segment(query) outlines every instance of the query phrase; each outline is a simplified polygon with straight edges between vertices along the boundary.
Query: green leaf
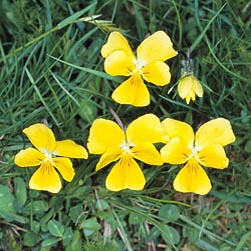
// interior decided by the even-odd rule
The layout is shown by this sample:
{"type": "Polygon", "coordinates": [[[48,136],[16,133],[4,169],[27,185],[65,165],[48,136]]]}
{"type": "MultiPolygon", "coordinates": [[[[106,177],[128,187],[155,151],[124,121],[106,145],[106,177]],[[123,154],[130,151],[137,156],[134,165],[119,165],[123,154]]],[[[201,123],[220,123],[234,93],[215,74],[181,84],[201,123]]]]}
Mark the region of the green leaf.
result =
{"type": "Polygon", "coordinates": [[[106,200],[102,199],[98,199],[100,200],[97,200],[95,206],[98,210],[102,210],[103,211],[109,208],[109,205],[106,200]]]}
{"type": "Polygon", "coordinates": [[[169,222],[176,222],[174,221],[178,220],[180,214],[179,209],[176,205],[166,204],[168,205],[163,205],[160,209],[158,215],[163,218],[167,220],[169,222]]]}
{"type": "Polygon", "coordinates": [[[172,227],[171,226],[163,225],[162,228],[163,231],[161,233],[162,238],[166,241],[166,243],[173,245],[173,244],[177,244],[179,242],[180,238],[178,231],[172,227]]]}
{"type": "Polygon", "coordinates": [[[141,215],[133,212],[131,212],[129,216],[129,223],[132,224],[140,224],[144,219],[141,215]]]}
{"type": "Polygon", "coordinates": [[[195,242],[196,246],[200,247],[202,250],[213,251],[219,251],[219,249],[211,244],[212,243],[202,240],[198,240],[196,241],[195,242]]]}
{"type": "Polygon", "coordinates": [[[156,226],[151,229],[149,237],[151,241],[152,240],[157,241],[160,235],[164,239],[166,243],[171,245],[173,246],[179,242],[180,238],[179,234],[173,227],[163,224],[158,224],[158,226],[156,226]]]}
{"type": "Polygon", "coordinates": [[[155,227],[153,227],[150,232],[149,235],[149,240],[154,240],[152,241],[156,242],[160,235],[160,231],[155,227]]]}
{"type": "Polygon", "coordinates": [[[47,225],[48,227],[49,232],[54,236],[57,237],[63,237],[64,231],[64,227],[61,222],[54,220],[50,220],[47,225]]]}
{"type": "Polygon", "coordinates": [[[16,221],[20,223],[24,223],[27,222],[27,219],[23,217],[16,214],[16,210],[14,206],[14,203],[15,199],[13,195],[10,191],[8,187],[1,185],[0,186],[0,216],[6,220],[11,222],[12,221],[16,221]]]}
{"type": "Polygon", "coordinates": [[[58,242],[62,240],[59,238],[53,237],[49,237],[51,238],[48,238],[44,240],[43,241],[41,245],[43,247],[48,247],[52,246],[58,242]]]}
{"type": "Polygon", "coordinates": [[[12,193],[10,191],[8,187],[1,185],[0,186],[0,211],[4,212],[13,213],[15,212],[14,201],[14,197],[12,193]]]}
{"type": "Polygon", "coordinates": [[[64,232],[63,238],[63,242],[64,246],[67,246],[72,239],[73,237],[73,232],[71,227],[68,227],[64,232]]]}
{"type": "Polygon", "coordinates": [[[251,153],[251,140],[248,140],[245,145],[244,149],[247,153],[251,153]]]}
{"type": "Polygon", "coordinates": [[[15,188],[15,192],[17,204],[18,208],[21,208],[25,203],[27,199],[27,192],[26,185],[23,179],[19,177],[18,177],[14,179],[15,188]]]}
{"type": "Polygon", "coordinates": [[[15,213],[4,211],[1,209],[0,210],[0,217],[2,217],[6,220],[10,222],[13,221],[15,221],[23,224],[28,222],[28,220],[24,217],[17,215],[15,213]]]}
{"type": "Polygon", "coordinates": [[[89,122],[90,123],[95,119],[97,112],[97,107],[93,104],[91,100],[82,99],[80,103],[79,112],[78,112],[82,119],[83,119],[89,122]]]}
{"type": "Polygon", "coordinates": [[[82,229],[83,227],[83,233],[86,235],[84,236],[89,236],[93,234],[94,232],[98,231],[101,227],[99,223],[98,223],[96,218],[95,217],[91,217],[93,218],[90,218],[85,221],[81,224],[82,229]]]}
{"type": "Polygon", "coordinates": [[[97,214],[98,218],[102,219],[108,223],[111,227],[111,229],[115,231],[118,225],[118,223],[113,215],[114,214],[112,214],[109,212],[99,211],[97,214]]]}
{"type": "Polygon", "coordinates": [[[79,214],[80,216],[83,211],[83,206],[80,204],[79,204],[75,206],[70,209],[69,214],[70,217],[73,222],[76,223],[77,219],[78,221],[79,214]]]}
{"type": "Polygon", "coordinates": [[[54,207],[52,208],[51,208],[49,212],[48,212],[41,218],[40,222],[42,231],[46,232],[48,229],[47,223],[53,216],[55,211],[54,207]]]}
{"type": "Polygon", "coordinates": [[[37,200],[39,201],[35,201],[30,204],[31,207],[32,205],[33,213],[36,214],[40,214],[46,212],[48,210],[48,206],[47,202],[42,200],[37,200]]]}
{"type": "Polygon", "coordinates": [[[73,234],[73,236],[72,240],[69,245],[67,245],[66,251],[82,251],[82,246],[81,235],[79,231],[75,231],[73,234]]]}
{"type": "Polygon", "coordinates": [[[31,230],[36,233],[38,233],[40,229],[40,222],[33,220],[31,223],[31,230]]]}
{"type": "Polygon", "coordinates": [[[33,232],[26,232],[24,235],[23,244],[26,246],[31,247],[37,244],[41,239],[39,235],[33,232]]]}

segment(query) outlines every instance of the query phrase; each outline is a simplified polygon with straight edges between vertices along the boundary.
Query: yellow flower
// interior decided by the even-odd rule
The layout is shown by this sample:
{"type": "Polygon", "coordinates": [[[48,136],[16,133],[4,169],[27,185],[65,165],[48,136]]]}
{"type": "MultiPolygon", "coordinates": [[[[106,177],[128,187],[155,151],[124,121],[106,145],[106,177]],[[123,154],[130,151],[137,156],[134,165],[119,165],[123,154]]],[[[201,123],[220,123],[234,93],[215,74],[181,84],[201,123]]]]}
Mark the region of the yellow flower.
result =
{"type": "Polygon", "coordinates": [[[151,165],[162,165],[162,157],[152,143],[154,143],[162,141],[163,133],[163,129],[159,120],[154,114],[147,114],[138,118],[131,123],[129,125],[126,130],[124,130],[111,120],[101,119],[96,119],[93,123],[91,127],[87,146],[90,153],[97,154],[102,154],[96,166],[96,170],[99,170],[112,162],[117,161],[117,162],[112,169],[106,179],[106,188],[112,191],[117,191],[128,188],[134,190],[142,190],[145,184],[145,176],[134,158],[151,165]]]}
{"type": "Polygon", "coordinates": [[[161,150],[161,154],[165,163],[166,162],[172,164],[186,164],[179,172],[174,181],[174,189],[181,192],[192,192],[203,195],[208,193],[211,188],[211,183],[206,173],[201,166],[201,165],[214,168],[222,169],[227,167],[229,162],[224,150],[223,146],[231,143],[236,140],[229,121],[223,118],[218,118],[210,121],[202,125],[194,135],[193,129],[186,123],[167,118],[162,123],[164,129],[170,140],[161,150]]]}
{"type": "Polygon", "coordinates": [[[178,85],[178,93],[181,98],[186,100],[186,103],[189,104],[191,99],[193,100],[191,101],[195,101],[196,94],[199,97],[203,97],[203,90],[202,85],[201,85],[199,80],[193,75],[186,75],[179,80],[178,85]]]}
{"type": "Polygon", "coordinates": [[[40,166],[35,172],[32,176],[30,180],[29,185],[31,189],[39,190],[43,190],[55,193],[59,192],[62,186],[60,178],[57,171],[62,175],[63,179],[69,182],[72,180],[75,174],[72,164],[69,158],[83,158],[85,159],[89,156],[85,148],[81,146],[70,140],[56,141],[53,132],[48,127],[43,124],[38,123],[24,129],[23,131],[36,149],[30,147],[24,150],[22,150],[16,155],[14,160],[15,164],[21,167],[27,167],[40,166]],[[56,156],[65,156],[63,157],[54,157],[56,156]]]}
{"type": "Polygon", "coordinates": [[[177,53],[173,48],[172,42],[167,34],[162,31],[157,31],[152,35],[145,39],[137,48],[137,56],[134,55],[126,38],[120,32],[112,32],[109,36],[107,43],[102,47],[101,54],[105,59],[104,68],[107,73],[113,76],[129,76],[129,78],[125,81],[113,92],[112,97],[115,101],[121,104],[130,104],[136,106],[147,106],[150,102],[150,97],[149,92],[142,79],[159,86],[163,86],[169,83],[171,77],[168,65],[162,62],[177,55],[177,53]]]}

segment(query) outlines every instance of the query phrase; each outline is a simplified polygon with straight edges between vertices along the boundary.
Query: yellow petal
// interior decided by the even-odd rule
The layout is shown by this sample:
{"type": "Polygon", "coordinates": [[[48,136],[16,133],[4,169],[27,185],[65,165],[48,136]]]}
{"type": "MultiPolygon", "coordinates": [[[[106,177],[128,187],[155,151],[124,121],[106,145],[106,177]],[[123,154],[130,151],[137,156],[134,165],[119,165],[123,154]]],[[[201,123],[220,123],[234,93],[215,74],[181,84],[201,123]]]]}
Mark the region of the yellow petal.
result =
{"type": "Polygon", "coordinates": [[[126,52],[129,57],[133,59],[134,57],[133,53],[129,44],[128,45],[128,41],[126,39],[121,33],[115,31],[111,33],[110,32],[107,43],[102,47],[101,51],[101,55],[105,58],[107,57],[114,52],[118,50],[122,50],[126,52]]]}
{"type": "Polygon", "coordinates": [[[58,193],[62,187],[60,179],[58,174],[50,162],[46,161],[48,162],[43,162],[42,164],[35,172],[32,176],[30,180],[29,185],[31,189],[48,191],[52,193],[58,193]]]}
{"type": "Polygon", "coordinates": [[[195,159],[190,159],[188,163],[182,168],[176,177],[174,181],[174,189],[177,191],[185,193],[188,192],[192,192],[197,194],[204,195],[208,193],[211,189],[211,183],[206,173],[203,169],[198,163],[195,159]]]}
{"type": "Polygon", "coordinates": [[[23,131],[29,139],[34,146],[40,151],[44,153],[46,152],[50,152],[54,150],[56,142],[54,136],[53,132],[48,127],[43,124],[37,123],[39,124],[35,124],[29,127],[24,129],[23,131]]]}
{"type": "Polygon", "coordinates": [[[106,188],[112,191],[119,191],[127,188],[133,190],[141,190],[144,188],[145,182],[145,178],[143,173],[139,166],[136,162],[130,155],[126,154],[121,157],[121,158],[118,163],[114,166],[107,177],[106,182],[106,188]]]}
{"type": "Polygon", "coordinates": [[[137,107],[146,106],[150,104],[150,97],[149,92],[139,74],[133,74],[129,79],[122,83],[119,87],[115,89],[112,95],[112,97],[117,103],[122,104],[130,104],[137,107]]]}
{"type": "Polygon", "coordinates": [[[176,138],[172,138],[160,151],[162,157],[164,162],[172,164],[181,164],[185,163],[188,159],[189,155],[193,153],[191,151],[188,147],[179,137],[174,137],[176,138]]]}
{"type": "Polygon", "coordinates": [[[17,154],[16,155],[14,160],[15,164],[21,167],[29,167],[36,166],[40,165],[43,160],[45,159],[45,155],[41,153],[36,149],[32,148],[28,148],[24,150],[22,150],[17,154]]]}
{"type": "Polygon", "coordinates": [[[113,76],[121,75],[122,76],[129,76],[136,68],[131,59],[126,53],[125,51],[118,50],[109,55],[105,60],[104,64],[104,68],[107,73],[113,76]]]}
{"type": "Polygon", "coordinates": [[[179,81],[178,86],[178,93],[181,98],[186,100],[186,103],[189,104],[191,99],[194,100],[195,100],[195,93],[194,93],[192,88],[193,86],[192,81],[189,81],[185,78],[183,78],[179,81]]]}
{"type": "Polygon", "coordinates": [[[158,117],[156,115],[152,114],[146,114],[144,115],[139,117],[129,124],[129,125],[126,131],[127,139],[129,143],[136,144],[139,142],[142,142],[147,141],[152,143],[163,142],[164,131],[160,121],[158,117]]]}
{"type": "Polygon", "coordinates": [[[145,80],[156,85],[161,86],[167,85],[170,82],[171,76],[168,65],[161,61],[155,61],[147,65],[141,69],[142,75],[145,80]]]}
{"type": "Polygon", "coordinates": [[[99,160],[99,161],[96,166],[96,171],[100,170],[101,169],[106,166],[112,162],[116,161],[119,158],[123,151],[121,148],[118,148],[114,149],[109,149],[103,154],[102,155],[99,160]]]}
{"type": "Polygon", "coordinates": [[[177,52],[173,49],[173,45],[169,37],[165,32],[161,31],[158,31],[148,37],[138,46],[137,51],[137,56],[138,60],[140,60],[144,61],[148,64],[152,62],[157,60],[164,61],[177,55],[177,52]]]}
{"type": "Polygon", "coordinates": [[[230,122],[226,119],[222,118],[219,118],[212,120],[202,125],[198,130],[195,137],[195,142],[196,146],[203,148],[204,147],[213,144],[220,144],[224,146],[231,143],[235,141],[235,137],[233,132],[231,126],[230,122]]]}
{"type": "Polygon", "coordinates": [[[228,158],[226,156],[224,149],[221,145],[217,144],[213,144],[215,145],[210,145],[202,149],[198,154],[199,160],[200,158],[200,163],[205,166],[210,167],[222,169],[227,167],[229,162],[228,158]]]}
{"type": "Polygon", "coordinates": [[[194,101],[196,96],[202,97],[203,95],[203,89],[199,81],[192,75],[188,75],[179,80],[178,87],[178,92],[179,96],[183,99],[186,99],[186,103],[189,104],[191,99],[194,101]]]}
{"type": "Polygon", "coordinates": [[[124,141],[125,139],[125,135],[123,130],[114,122],[110,120],[102,119],[96,119],[91,126],[88,140],[87,147],[90,153],[95,154],[102,154],[108,150],[109,149],[113,149],[116,151],[119,147],[124,141]]]}
{"type": "Polygon", "coordinates": [[[163,164],[163,160],[160,154],[157,150],[152,144],[147,142],[142,142],[144,143],[138,144],[131,149],[132,156],[137,159],[145,163],[152,165],[161,165],[163,164]]]}
{"type": "Polygon", "coordinates": [[[72,163],[68,158],[57,157],[52,159],[53,163],[53,164],[60,173],[62,175],[63,179],[69,182],[74,178],[75,174],[75,172],[73,168],[72,163]]]}
{"type": "Polygon", "coordinates": [[[193,89],[195,93],[198,97],[203,97],[203,89],[201,83],[200,85],[200,81],[193,76],[192,75],[193,79],[193,89]]]}
{"type": "Polygon", "coordinates": [[[166,118],[163,122],[162,120],[162,125],[164,129],[166,136],[166,138],[167,140],[175,137],[180,137],[184,143],[185,144],[188,146],[193,145],[194,139],[194,134],[193,130],[190,125],[187,124],[187,123],[172,119],[168,118],[166,118]]]}
{"type": "Polygon", "coordinates": [[[52,152],[56,155],[73,158],[82,158],[87,159],[88,155],[88,154],[86,150],[83,146],[76,144],[74,141],[70,140],[65,140],[61,141],[56,141],[56,146],[54,151],[52,152]]]}

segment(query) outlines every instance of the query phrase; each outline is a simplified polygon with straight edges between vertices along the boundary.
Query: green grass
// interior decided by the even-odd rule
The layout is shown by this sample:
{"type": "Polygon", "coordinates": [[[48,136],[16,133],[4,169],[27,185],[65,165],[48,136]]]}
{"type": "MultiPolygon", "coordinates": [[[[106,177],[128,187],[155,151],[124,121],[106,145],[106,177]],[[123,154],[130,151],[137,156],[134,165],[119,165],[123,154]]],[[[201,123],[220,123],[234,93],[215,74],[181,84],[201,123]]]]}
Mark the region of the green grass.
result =
{"type": "Polygon", "coordinates": [[[84,251],[143,251],[247,251],[251,250],[251,192],[250,188],[251,174],[251,90],[250,85],[251,63],[251,1],[173,1],[138,1],[134,0],[84,1],[45,0],[41,1],[20,0],[16,1],[4,0],[0,3],[0,193],[0,250],[45,251],[49,250],[84,251]],[[230,120],[237,139],[235,143],[226,148],[230,161],[229,168],[222,170],[208,170],[214,189],[206,196],[178,193],[173,190],[172,182],[180,167],[167,165],[160,167],[142,166],[147,179],[147,184],[144,190],[138,192],[127,190],[115,193],[105,189],[104,182],[110,168],[95,172],[96,156],[91,156],[86,160],[74,160],[76,176],[71,183],[64,183],[63,189],[57,195],[31,190],[27,186],[34,168],[19,168],[13,162],[15,154],[30,144],[22,131],[27,126],[46,120],[58,139],[71,139],[85,146],[91,124],[96,117],[113,119],[108,107],[115,110],[123,121],[129,123],[135,118],[146,113],[153,112],[162,119],[168,117],[188,122],[196,129],[199,125],[213,118],[222,117],[230,120]],[[122,31],[135,49],[148,33],[163,30],[169,34],[179,55],[168,61],[172,75],[171,84],[161,88],[149,84],[152,102],[148,107],[139,108],[117,104],[109,97],[122,78],[112,77],[104,73],[100,50],[110,31],[115,29],[122,31]],[[177,82],[180,77],[181,61],[189,47],[195,67],[195,75],[201,80],[205,92],[204,97],[188,106],[177,96],[177,82]],[[83,16],[100,15],[94,22],[79,21],[83,16]]]}

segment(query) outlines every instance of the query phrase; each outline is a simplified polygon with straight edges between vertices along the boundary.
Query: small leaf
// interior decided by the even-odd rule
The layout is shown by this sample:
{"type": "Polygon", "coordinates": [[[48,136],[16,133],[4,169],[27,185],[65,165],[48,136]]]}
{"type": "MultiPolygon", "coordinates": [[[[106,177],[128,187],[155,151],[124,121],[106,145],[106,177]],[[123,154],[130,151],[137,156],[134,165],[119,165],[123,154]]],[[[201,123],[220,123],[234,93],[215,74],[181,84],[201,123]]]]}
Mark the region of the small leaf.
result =
{"type": "Polygon", "coordinates": [[[73,232],[71,227],[70,227],[66,228],[66,229],[63,236],[63,242],[64,246],[67,246],[72,239],[73,237],[73,232]]]}
{"type": "Polygon", "coordinates": [[[4,211],[1,209],[0,210],[0,217],[1,217],[10,222],[13,221],[14,221],[24,224],[28,222],[28,219],[23,217],[24,216],[16,215],[15,213],[4,211]]]}
{"type": "Polygon", "coordinates": [[[59,237],[63,237],[64,231],[64,227],[61,222],[54,220],[50,220],[47,225],[48,227],[49,232],[54,236],[59,237]]]}
{"type": "Polygon", "coordinates": [[[139,224],[143,221],[143,217],[140,215],[136,213],[132,212],[131,214],[130,212],[129,219],[129,223],[132,224],[139,224]]]}
{"type": "Polygon", "coordinates": [[[33,220],[31,223],[31,231],[35,232],[33,233],[38,233],[40,230],[40,222],[33,220]]]}
{"type": "Polygon", "coordinates": [[[156,228],[156,227],[152,227],[154,228],[151,228],[151,230],[149,234],[149,240],[157,241],[157,240],[160,235],[160,233],[159,229],[156,228]]]}
{"type": "Polygon", "coordinates": [[[80,103],[79,110],[78,114],[80,115],[82,119],[88,121],[86,122],[90,122],[93,121],[96,116],[97,112],[97,107],[96,105],[92,100],[82,99],[80,103]]]}
{"type": "Polygon", "coordinates": [[[251,140],[248,140],[245,145],[244,149],[247,153],[251,153],[251,140]]]}
{"type": "MultiPolygon", "coordinates": [[[[197,239],[195,242],[196,247],[197,246],[203,250],[212,251],[219,251],[219,249],[218,248],[214,246],[210,243],[206,241],[197,239]]],[[[236,251],[236,249],[234,250],[236,251]]]]}
{"type": "Polygon", "coordinates": [[[99,223],[98,223],[96,218],[95,217],[91,217],[93,218],[90,218],[85,221],[81,224],[82,229],[83,227],[83,231],[85,235],[85,236],[89,236],[93,234],[94,232],[98,231],[101,227],[99,223]]]}
{"type": "Polygon", "coordinates": [[[9,188],[3,185],[0,185],[0,210],[4,212],[13,213],[15,212],[14,203],[13,205],[14,200],[14,196],[13,195],[10,191],[9,188]]]}
{"type": "Polygon", "coordinates": [[[66,251],[82,251],[82,246],[81,235],[79,231],[75,231],[73,234],[73,236],[72,240],[69,245],[67,245],[66,251]]]}
{"type": "Polygon", "coordinates": [[[47,211],[48,209],[48,205],[46,201],[42,200],[37,200],[39,201],[34,201],[29,204],[28,203],[27,210],[31,210],[30,209],[32,206],[33,214],[41,214],[47,211]]]}
{"type": "Polygon", "coordinates": [[[169,204],[165,205],[163,205],[160,209],[158,215],[163,218],[167,220],[169,222],[174,222],[178,219],[180,214],[179,209],[177,206],[169,204]]]}
{"type": "Polygon", "coordinates": [[[24,234],[24,238],[23,243],[25,246],[31,247],[35,245],[41,240],[40,236],[33,232],[27,232],[24,234]]]}
{"type": "Polygon", "coordinates": [[[43,241],[41,245],[43,247],[48,247],[53,246],[53,245],[61,240],[60,238],[53,237],[49,237],[51,238],[48,238],[44,240],[43,241]]]}
{"type": "Polygon", "coordinates": [[[96,203],[95,207],[98,209],[103,211],[104,210],[108,209],[109,207],[109,205],[106,200],[100,199],[96,201],[96,203]]]}
{"type": "Polygon", "coordinates": [[[25,203],[27,199],[27,191],[25,183],[23,179],[19,177],[18,177],[14,179],[15,187],[15,192],[17,203],[18,208],[21,208],[25,203]]]}
{"type": "Polygon", "coordinates": [[[179,242],[180,238],[179,234],[177,230],[170,226],[164,225],[162,229],[163,230],[161,233],[162,238],[166,241],[166,243],[173,245],[173,244],[177,244],[179,242]]]}
{"type": "Polygon", "coordinates": [[[48,227],[47,224],[49,220],[53,217],[55,210],[53,206],[40,220],[40,222],[41,228],[43,232],[47,232],[48,231],[48,227]]]}
{"type": "Polygon", "coordinates": [[[76,222],[81,214],[82,214],[83,210],[83,206],[80,204],[79,204],[75,206],[70,209],[69,214],[70,217],[73,222],[76,223],[76,222]]]}
{"type": "Polygon", "coordinates": [[[156,241],[159,237],[161,234],[161,236],[165,241],[166,243],[171,245],[173,246],[179,242],[180,238],[180,236],[177,230],[170,226],[163,224],[158,224],[156,225],[151,230],[149,235],[149,239],[152,240],[156,241]]]}

